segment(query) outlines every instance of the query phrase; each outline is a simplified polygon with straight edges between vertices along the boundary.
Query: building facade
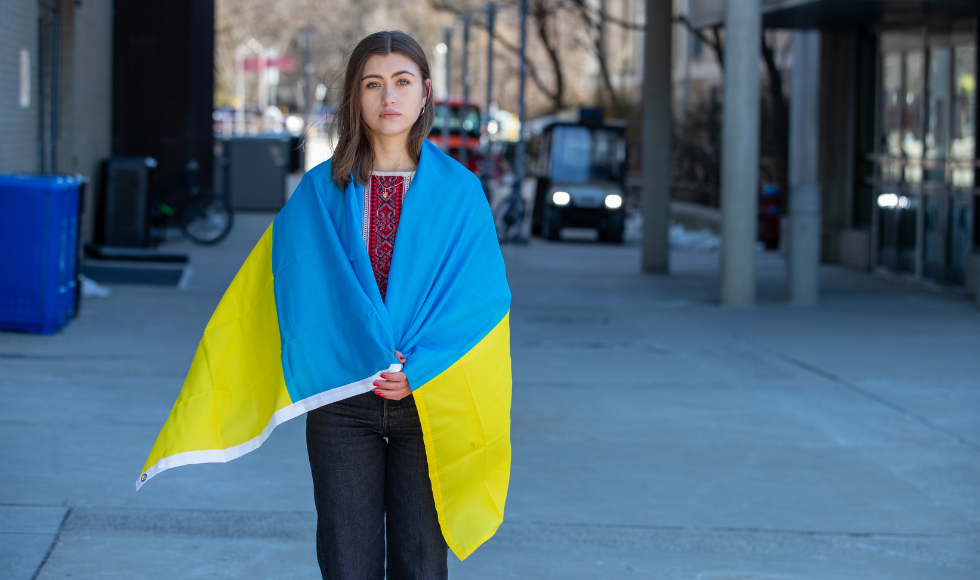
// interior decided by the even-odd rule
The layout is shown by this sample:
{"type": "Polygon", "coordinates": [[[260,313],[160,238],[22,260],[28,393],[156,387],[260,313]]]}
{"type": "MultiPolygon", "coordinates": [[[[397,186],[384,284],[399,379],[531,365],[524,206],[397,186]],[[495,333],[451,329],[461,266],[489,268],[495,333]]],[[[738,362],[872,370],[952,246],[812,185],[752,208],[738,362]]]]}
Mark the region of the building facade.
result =
{"type": "MultiPolygon", "coordinates": [[[[968,294],[976,294],[980,252],[980,189],[976,178],[980,165],[976,144],[977,102],[977,47],[980,34],[980,2],[920,1],[762,0],[762,20],[764,28],[819,32],[819,122],[819,181],[822,188],[822,259],[926,284],[965,289],[968,294]]],[[[724,23],[725,0],[690,0],[691,18],[697,27],[708,28],[724,23]]]]}
{"type": "MultiPolygon", "coordinates": [[[[109,155],[111,151],[112,0],[10,0],[0,4],[0,147],[0,173],[10,172],[80,174],[96,180],[100,161],[109,155]]],[[[86,219],[92,220],[95,187],[89,187],[86,202],[86,219]]],[[[91,233],[91,221],[85,229],[91,233]]]]}

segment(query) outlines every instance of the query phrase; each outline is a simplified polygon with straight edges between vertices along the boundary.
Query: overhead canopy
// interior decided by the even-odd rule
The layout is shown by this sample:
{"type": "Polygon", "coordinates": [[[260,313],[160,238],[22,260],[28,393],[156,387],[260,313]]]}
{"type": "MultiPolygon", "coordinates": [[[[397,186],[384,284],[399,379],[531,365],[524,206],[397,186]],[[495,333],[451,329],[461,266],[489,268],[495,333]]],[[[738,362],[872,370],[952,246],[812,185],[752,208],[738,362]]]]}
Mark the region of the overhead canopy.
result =
{"type": "MultiPolygon", "coordinates": [[[[767,28],[797,29],[846,30],[876,26],[892,27],[919,26],[926,24],[940,25],[955,19],[980,17],[980,2],[973,0],[762,0],[763,26],[767,28]]],[[[698,28],[724,25],[725,0],[689,0],[690,20],[698,28]]]]}

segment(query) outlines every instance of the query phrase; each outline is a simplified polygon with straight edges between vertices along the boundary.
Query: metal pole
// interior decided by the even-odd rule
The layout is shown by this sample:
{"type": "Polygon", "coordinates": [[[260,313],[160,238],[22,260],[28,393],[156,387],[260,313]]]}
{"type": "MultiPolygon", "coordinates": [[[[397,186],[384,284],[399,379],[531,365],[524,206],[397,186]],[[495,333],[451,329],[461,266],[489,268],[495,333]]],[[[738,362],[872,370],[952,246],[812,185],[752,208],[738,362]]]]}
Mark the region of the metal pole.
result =
{"type": "MultiPolygon", "coordinates": [[[[492,100],[493,66],[493,34],[495,15],[498,6],[493,2],[486,4],[487,18],[487,24],[486,24],[488,39],[487,44],[487,78],[485,112],[485,121],[484,125],[489,129],[490,115],[490,108],[492,100]]],[[[491,144],[488,129],[486,144],[484,150],[484,156],[481,180],[483,183],[484,192],[490,202],[490,186],[491,144]]]]}
{"type": "Polygon", "coordinates": [[[523,186],[526,169],[525,164],[525,143],[524,139],[525,117],[526,51],[526,42],[527,0],[520,0],[521,13],[520,28],[520,53],[518,109],[519,128],[515,157],[515,179],[507,211],[504,218],[508,228],[516,224],[516,231],[511,241],[517,243],[528,243],[522,233],[525,211],[523,195],[523,186]]]}
{"type": "Polygon", "coordinates": [[[302,43],[302,51],[303,71],[304,123],[309,123],[312,112],[312,100],[313,96],[311,88],[312,77],[315,67],[311,62],[311,46],[314,33],[311,27],[307,27],[302,30],[300,34],[302,43]]]}
{"type": "Polygon", "coordinates": [[[760,0],[727,1],[725,12],[725,28],[726,38],[724,70],[724,88],[721,163],[722,260],[721,267],[721,303],[726,306],[745,308],[755,304],[755,251],[758,215],[759,127],[760,110],[759,95],[759,65],[761,34],[760,0]]]}
{"type": "Polygon", "coordinates": [[[61,66],[61,45],[60,14],[56,9],[51,26],[52,41],[51,68],[51,92],[50,117],[51,121],[50,134],[51,143],[50,162],[50,170],[52,174],[57,173],[58,169],[58,156],[60,145],[60,130],[61,90],[60,86],[61,66]]]}
{"type": "Polygon", "coordinates": [[[647,0],[644,42],[642,149],[642,206],[643,224],[641,258],[642,271],[665,273],[669,271],[669,231],[672,131],[671,66],[672,0],[647,0]]]}
{"type": "Polygon", "coordinates": [[[245,95],[244,72],[244,60],[247,49],[245,45],[239,45],[236,49],[236,99],[235,122],[234,133],[242,136],[245,132],[245,105],[244,101],[245,95]]]}
{"type": "Polygon", "coordinates": [[[264,114],[265,109],[269,105],[268,98],[268,85],[266,81],[266,73],[267,57],[264,48],[257,56],[258,101],[261,110],[260,115],[264,114]]]}
{"type": "Polygon", "coordinates": [[[446,47],[444,62],[445,70],[445,101],[443,105],[441,117],[442,121],[441,136],[440,140],[443,151],[448,154],[450,153],[450,146],[449,142],[450,136],[450,117],[451,107],[449,102],[451,93],[451,41],[453,29],[450,26],[443,28],[443,42],[446,47]]]}
{"type": "Polygon", "coordinates": [[[46,143],[46,123],[45,114],[46,100],[49,96],[47,91],[46,80],[47,48],[47,36],[45,22],[42,18],[39,23],[38,34],[38,108],[39,112],[36,153],[36,171],[40,174],[45,173],[46,143]]]}
{"type": "Polygon", "coordinates": [[[461,16],[463,25],[462,36],[462,57],[461,64],[462,104],[460,121],[461,125],[461,147],[459,161],[465,167],[467,166],[468,154],[469,137],[462,125],[467,117],[469,110],[469,85],[468,56],[469,38],[471,18],[471,14],[464,14],[461,16]]]}

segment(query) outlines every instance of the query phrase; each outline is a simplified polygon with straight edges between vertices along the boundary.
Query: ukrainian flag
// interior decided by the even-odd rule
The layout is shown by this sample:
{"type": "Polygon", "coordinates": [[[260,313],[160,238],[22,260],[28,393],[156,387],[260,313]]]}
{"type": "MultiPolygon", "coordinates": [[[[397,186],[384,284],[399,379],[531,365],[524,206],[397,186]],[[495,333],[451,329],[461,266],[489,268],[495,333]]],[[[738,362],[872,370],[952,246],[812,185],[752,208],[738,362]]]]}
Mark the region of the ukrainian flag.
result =
{"type": "Polygon", "coordinates": [[[209,321],[180,394],[144,466],[137,488],[162,470],[189,464],[229,461],[259,447],[277,425],[313,409],[371,390],[382,372],[402,370],[393,352],[397,349],[407,357],[405,368],[421,420],[433,493],[443,534],[451,550],[462,560],[493,535],[502,521],[509,480],[511,379],[509,340],[510,294],[492,216],[480,184],[473,174],[426,141],[417,171],[405,198],[390,269],[386,300],[382,300],[361,233],[363,187],[353,183],[341,191],[332,180],[329,161],[311,170],[249,255],[209,321]]]}

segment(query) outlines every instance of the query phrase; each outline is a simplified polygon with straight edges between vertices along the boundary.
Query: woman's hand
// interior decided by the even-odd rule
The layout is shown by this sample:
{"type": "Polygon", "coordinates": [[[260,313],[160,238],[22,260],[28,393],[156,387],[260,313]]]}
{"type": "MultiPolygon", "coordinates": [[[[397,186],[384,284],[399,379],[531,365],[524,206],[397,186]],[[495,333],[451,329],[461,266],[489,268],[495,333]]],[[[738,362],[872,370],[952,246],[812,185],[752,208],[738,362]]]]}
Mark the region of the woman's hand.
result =
{"type": "MultiPolygon", "coordinates": [[[[400,400],[412,394],[406,375],[402,372],[386,372],[381,374],[381,380],[374,382],[375,389],[374,393],[386,399],[395,400],[400,400]]],[[[396,350],[395,355],[403,365],[406,361],[402,354],[396,350]]]]}

